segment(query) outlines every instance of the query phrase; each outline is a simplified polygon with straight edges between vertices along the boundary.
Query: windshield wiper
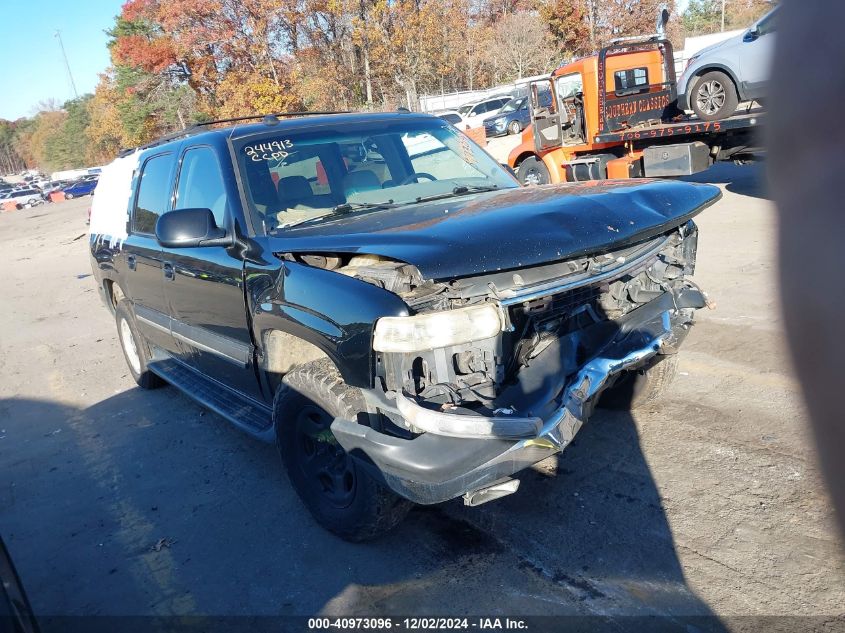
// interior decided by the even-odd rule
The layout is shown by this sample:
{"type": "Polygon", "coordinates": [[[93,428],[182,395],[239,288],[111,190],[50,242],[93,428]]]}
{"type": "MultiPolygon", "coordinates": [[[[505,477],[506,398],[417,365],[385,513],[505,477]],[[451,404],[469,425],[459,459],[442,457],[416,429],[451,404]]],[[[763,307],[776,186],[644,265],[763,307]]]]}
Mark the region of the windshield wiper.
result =
{"type": "Polygon", "coordinates": [[[498,189],[498,185],[458,185],[451,190],[453,191],[427,196],[422,196],[415,199],[416,203],[432,201],[454,197],[471,193],[475,193],[491,191],[498,189]]]}
{"type": "Polygon", "coordinates": [[[293,222],[285,223],[273,228],[272,230],[287,228],[312,223],[329,218],[334,215],[341,215],[362,210],[376,210],[393,208],[399,206],[391,201],[384,202],[362,203],[343,203],[335,206],[327,213],[293,222]]]}
{"type": "Polygon", "coordinates": [[[385,209],[397,207],[397,205],[391,201],[386,201],[384,202],[370,202],[352,203],[348,202],[337,205],[332,210],[332,214],[342,214],[360,210],[385,209]]]}

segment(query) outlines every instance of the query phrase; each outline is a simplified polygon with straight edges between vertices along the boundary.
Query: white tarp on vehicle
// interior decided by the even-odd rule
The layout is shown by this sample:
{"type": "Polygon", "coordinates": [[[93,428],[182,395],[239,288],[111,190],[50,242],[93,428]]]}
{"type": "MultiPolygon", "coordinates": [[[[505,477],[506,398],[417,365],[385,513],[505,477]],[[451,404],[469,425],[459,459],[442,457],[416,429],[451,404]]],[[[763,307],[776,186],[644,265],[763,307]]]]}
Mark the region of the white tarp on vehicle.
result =
{"type": "Polygon", "coordinates": [[[94,195],[91,210],[89,233],[95,235],[100,235],[109,241],[111,246],[118,244],[125,240],[127,236],[128,210],[129,200],[131,196],[133,175],[138,166],[140,152],[137,151],[129,155],[116,159],[111,163],[103,167],[94,195]]]}

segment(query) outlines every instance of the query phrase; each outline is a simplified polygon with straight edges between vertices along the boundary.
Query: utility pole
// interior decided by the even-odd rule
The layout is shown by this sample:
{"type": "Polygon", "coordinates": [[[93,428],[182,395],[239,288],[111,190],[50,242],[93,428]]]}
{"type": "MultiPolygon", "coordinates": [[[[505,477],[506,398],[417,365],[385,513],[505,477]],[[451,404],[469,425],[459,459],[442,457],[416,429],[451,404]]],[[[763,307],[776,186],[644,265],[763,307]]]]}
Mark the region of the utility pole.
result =
{"type": "Polygon", "coordinates": [[[74,99],[79,97],[72,74],[66,53],[61,36],[60,30],[56,30],[55,36],[58,40],[70,83],[74,94],[74,99]]]}
{"type": "Polygon", "coordinates": [[[725,6],[726,0],[722,0],[721,5],[721,32],[724,32],[725,28],[725,6]]]}

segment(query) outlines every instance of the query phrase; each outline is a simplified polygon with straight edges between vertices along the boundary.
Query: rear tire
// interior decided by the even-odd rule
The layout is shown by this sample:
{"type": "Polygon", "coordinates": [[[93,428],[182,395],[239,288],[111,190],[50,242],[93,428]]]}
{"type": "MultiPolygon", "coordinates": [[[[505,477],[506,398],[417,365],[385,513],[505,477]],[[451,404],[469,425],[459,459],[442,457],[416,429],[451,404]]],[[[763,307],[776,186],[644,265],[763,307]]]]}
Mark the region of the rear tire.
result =
{"type": "Polygon", "coordinates": [[[729,76],[721,71],[710,71],[701,76],[695,83],[689,99],[692,109],[699,118],[704,121],[714,121],[728,118],[734,114],[738,105],[737,89],[729,76]]]}
{"type": "Polygon", "coordinates": [[[130,302],[124,298],[116,305],[115,314],[119,341],[131,374],[138,386],[144,389],[155,389],[166,383],[157,375],[148,370],[147,365],[151,358],[151,354],[148,344],[138,331],[130,302]]]}
{"type": "Polygon", "coordinates": [[[677,373],[678,363],[678,358],[677,354],[659,356],[641,368],[625,371],[612,386],[602,393],[597,406],[604,408],[620,410],[633,410],[655,401],[662,397],[667,391],[677,373]]]}
{"type": "Polygon", "coordinates": [[[521,162],[517,171],[517,176],[520,182],[526,185],[540,185],[550,183],[550,175],[548,169],[542,161],[535,156],[530,156],[521,162]]]}
{"type": "Polygon", "coordinates": [[[406,515],[412,503],[387,489],[345,452],[331,434],[330,425],[335,416],[353,420],[366,410],[361,390],[347,386],[332,363],[325,359],[297,367],[285,376],[274,401],[274,420],[279,451],[290,480],[298,495],[320,525],[345,540],[359,542],[375,538],[396,526],[406,515]]]}

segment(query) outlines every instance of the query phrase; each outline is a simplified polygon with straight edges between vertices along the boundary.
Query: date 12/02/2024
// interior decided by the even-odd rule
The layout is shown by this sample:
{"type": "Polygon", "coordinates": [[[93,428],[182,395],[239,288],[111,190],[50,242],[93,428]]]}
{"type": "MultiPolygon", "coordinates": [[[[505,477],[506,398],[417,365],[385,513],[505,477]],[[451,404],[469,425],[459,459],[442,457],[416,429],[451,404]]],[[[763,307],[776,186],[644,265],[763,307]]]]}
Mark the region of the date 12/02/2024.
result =
{"type": "Polygon", "coordinates": [[[528,624],[520,618],[496,617],[458,618],[432,617],[391,618],[389,617],[379,618],[350,617],[352,618],[308,618],[308,629],[312,631],[333,631],[344,630],[348,631],[421,630],[443,631],[448,630],[486,630],[490,631],[509,630],[528,630],[528,624]]]}

